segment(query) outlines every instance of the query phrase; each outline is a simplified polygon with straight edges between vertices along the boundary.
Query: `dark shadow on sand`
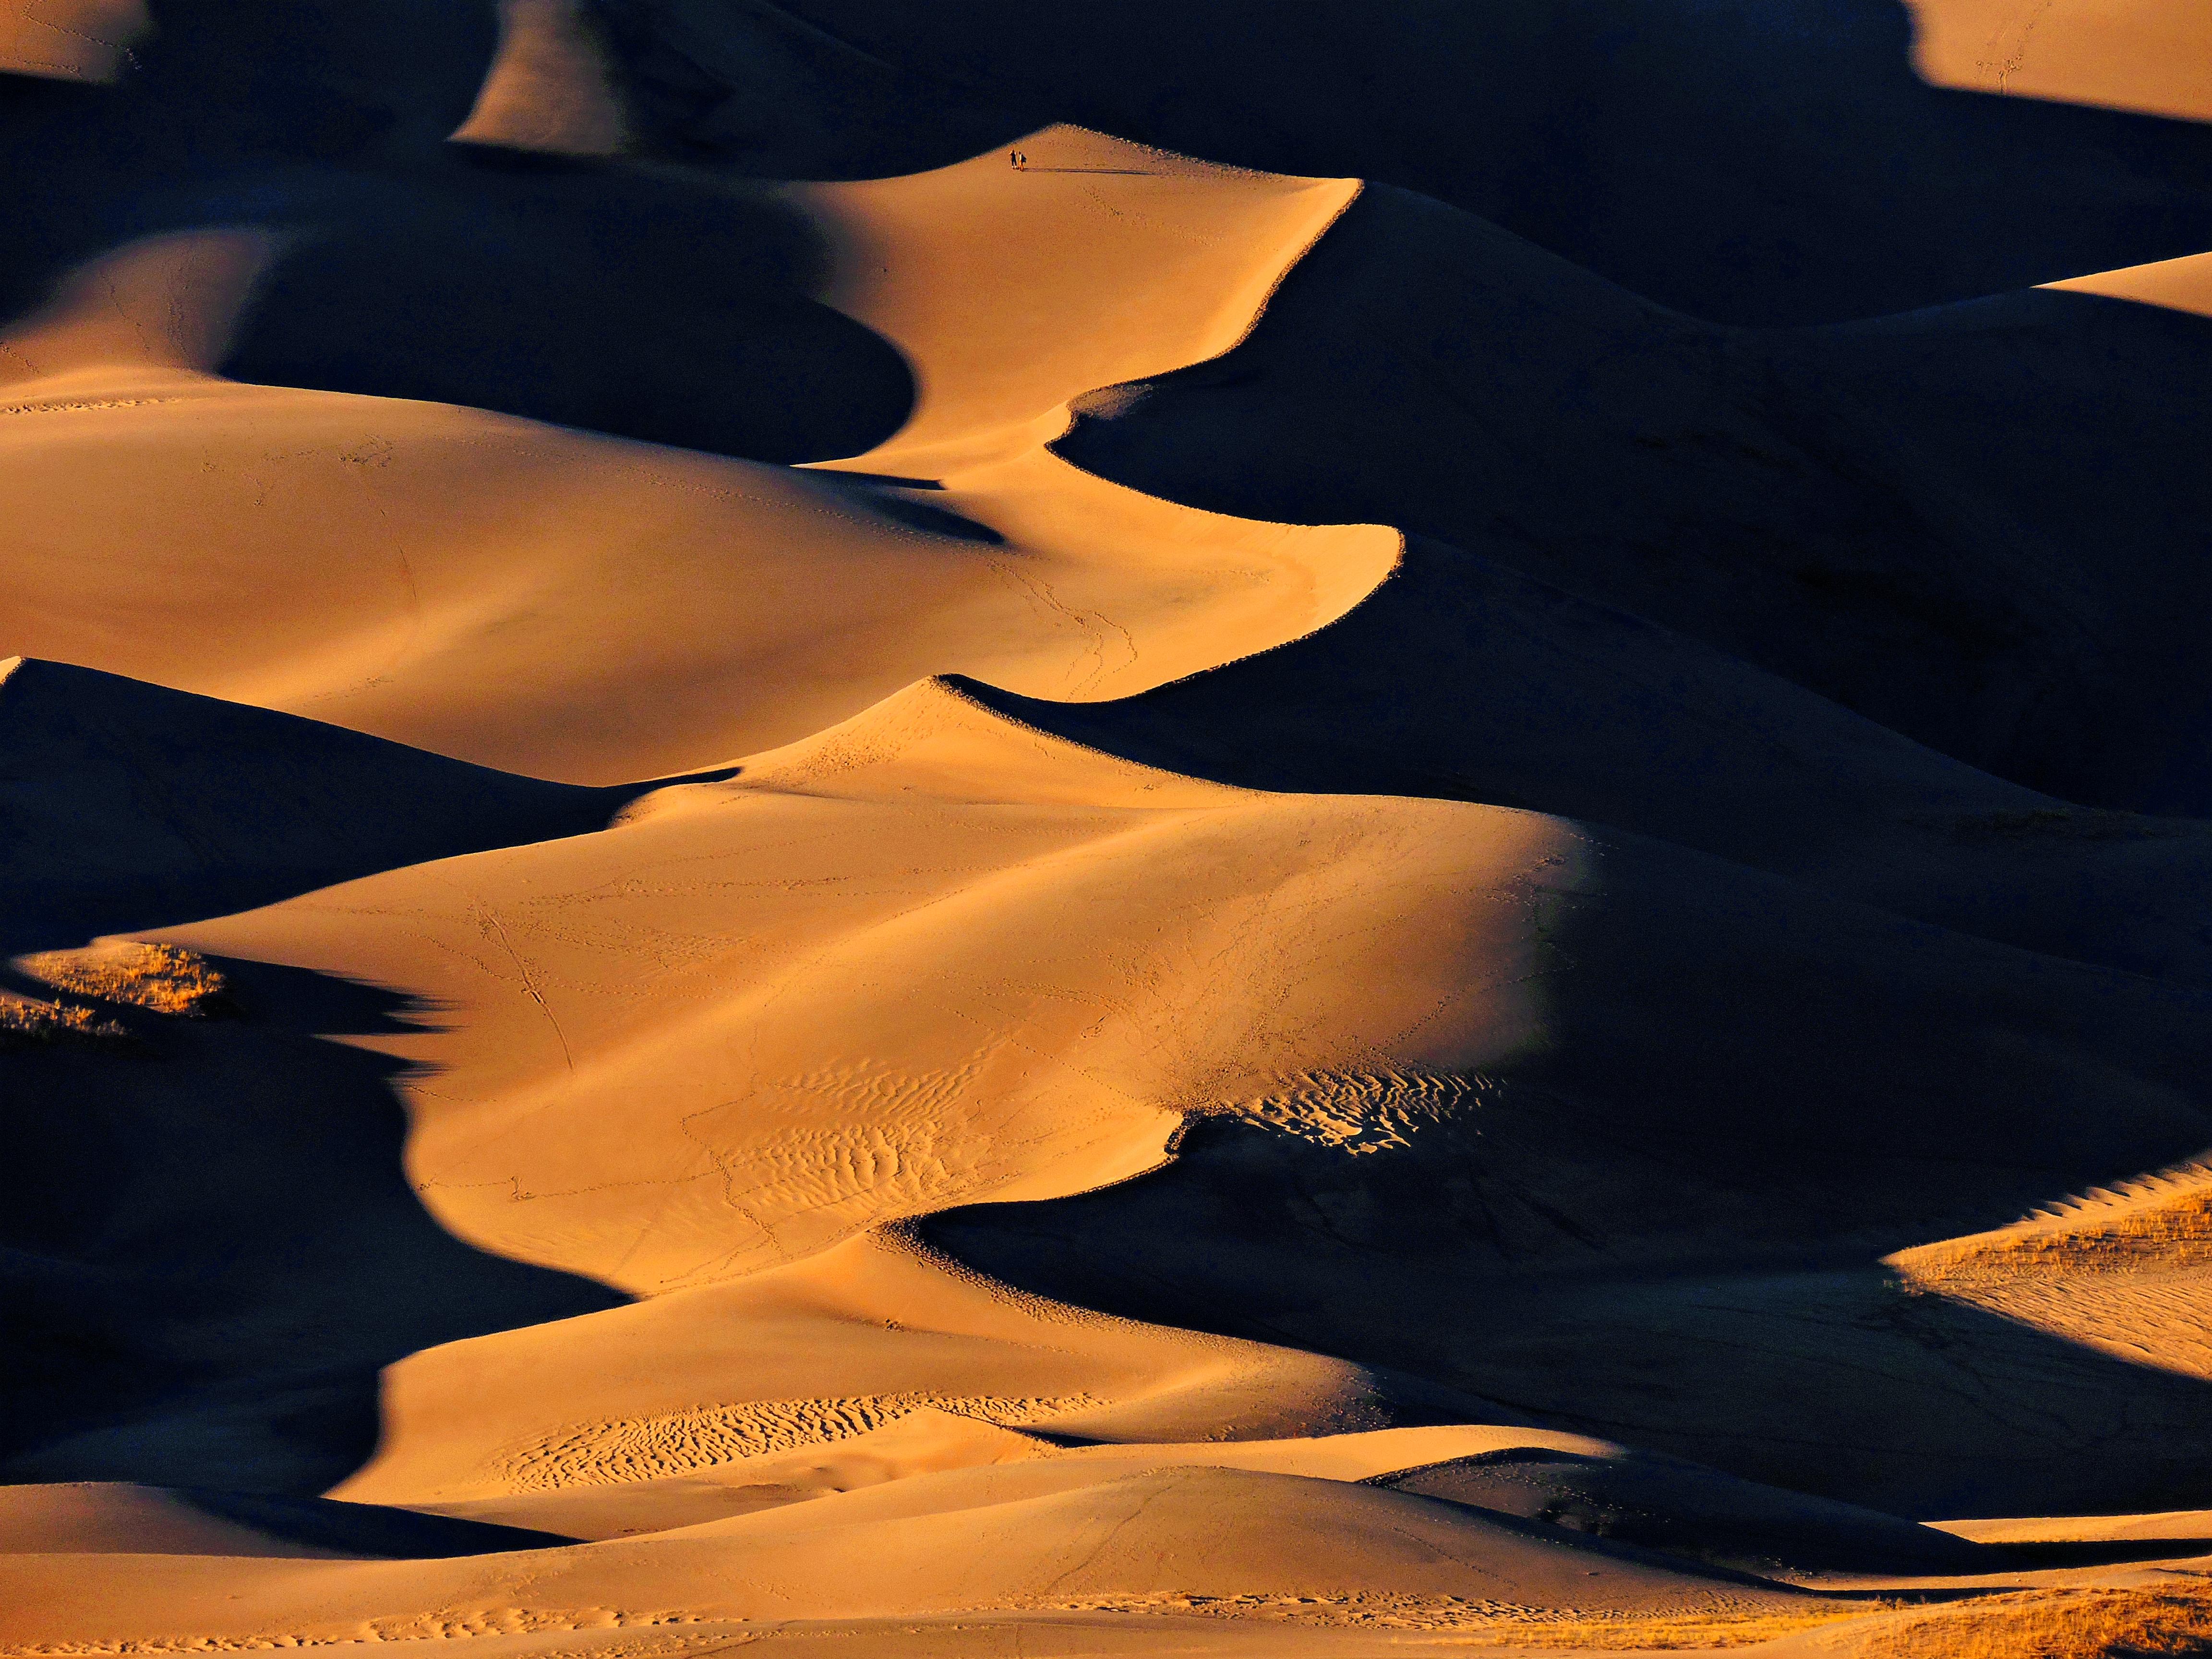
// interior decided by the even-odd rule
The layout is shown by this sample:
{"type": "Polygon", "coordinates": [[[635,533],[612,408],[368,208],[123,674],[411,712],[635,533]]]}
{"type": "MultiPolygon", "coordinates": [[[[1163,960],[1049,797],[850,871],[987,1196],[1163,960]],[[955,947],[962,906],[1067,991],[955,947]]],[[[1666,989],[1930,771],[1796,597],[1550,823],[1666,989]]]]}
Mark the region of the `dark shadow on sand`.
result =
{"type": "Polygon", "coordinates": [[[948,1212],[924,1224],[933,1243],[1019,1288],[1116,1315],[1304,1347],[1420,1376],[1535,1417],[1775,1485],[1911,1516],[2163,1510],[2201,1504],[2212,1470],[2212,1382],[2130,1364],[1903,1283],[1879,1261],[1894,1250],[2004,1224],[2037,1204],[2197,1154],[2212,1139],[2212,992],[2031,955],[1838,902],[1696,856],[1611,838],[1582,877],[1528,877],[1529,967],[1510,994],[1534,999],[1538,1034],[1465,1078],[1425,1085],[1401,1130],[1356,1150],[1233,1115],[1197,1117],[1164,1168],[1088,1195],[948,1212]]]}
{"type": "Polygon", "coordinates": [[[635,439],[778,463],[837,458],[865,451],[902,425],[913,403],[912,375],[899,352],[863,325],[816,301],[824,252],[807,221],[767,194],[695,169],[545,155],[446,142],[468,112],[497,40],[494,6],[405,0],[356,6],[329,0],[153,0],[156,31],[137,50],[135,71],[106,88],[0,76],[0,156],[11,236],[0,254],[0,315],[22,315],[74,266],[133,240],[203,228],[260,228],[280,238],[279,257],[252,298],[222,372],[246,381],[463,404],[635,439]]]}
{"type": "Polygon", "coordinates": [[[1076,464],[1136,489],[1218,513],[1293,523],[1380,522],[1458,544],[1583,599],[1632,612],[1777,674],[1968,764],[2071,801],[2152,812],[2212,816],[2212,700],[2201,673],[2201,617],[2212,604],[2212,475],[2202,453],[2212,319],[2076,293],[2023,292],[1862,324],[1807,330],[1723,329],[1662,310],[1462,212],[1395,191],[1369,191],[1291,273],[1249,338],[1224,357],[1158,379],[1109,418],[1086,418],[1056,447],[1076,464]]]}
{"type": "Polygon", "coordinates": [[[726,770],[635,785],[582,787],[507,774],[295,715],[185,693],[69,665],[28,659],[0,680],[0,956],[78,945],[102,933],[153,928],[258,907],[339,882],[430,860],[598,830],[648,788],[731,775],[726,770]]]}
{"type": "Polygon", "coordinates": [[[324,1491],[365,1462],[378,1443],[380,1369],[423,1346],[623,1305],[629,1297],[594,1281],[483,1253],[453,1237],[426,1212],[402,1170],[407,1118],[395,1091],[406,1063],[337,1039],[418,1030],[436,1014],[398,994],[294,969],[223,960],[240,1017],[196,1022],[109,1007],[139,1041],[131,1051],[21,1048],[0,1054],[0,1134],[11,1150],[0,1193],[0,1321],[9,1331],[0,1481],[113,1480],[302,1498],[324,1491]]]}
{"type": "MultiPolygon", "coordinates": [[[[921,8],[891,0],[788,0],[726,10],[796,19],[842,46],[846,62],[938,84],[941,109],[993,104],[1041,121],[1066,119],[1197,157],[1291,174],[1358,177],[1416,190],[1494,222],[1626,287],[1696,315],[1738,323],[1797,324],[1894,313],[2212,246],[2212,128],[2191,122],[1932,88],[1911,69],[1910,15],[1894,0],[1599,0],[1474,7],[1458,0],[1402,0],[1352,9],[1243,0],[1145,0],[1109,7],[975,0],[921,8]]],[[[787,119],[779,171],[809,155],[802,112],[787,119]]],[[[633,17],[674,13],[667,0],[616,0],[633,17]]]]}

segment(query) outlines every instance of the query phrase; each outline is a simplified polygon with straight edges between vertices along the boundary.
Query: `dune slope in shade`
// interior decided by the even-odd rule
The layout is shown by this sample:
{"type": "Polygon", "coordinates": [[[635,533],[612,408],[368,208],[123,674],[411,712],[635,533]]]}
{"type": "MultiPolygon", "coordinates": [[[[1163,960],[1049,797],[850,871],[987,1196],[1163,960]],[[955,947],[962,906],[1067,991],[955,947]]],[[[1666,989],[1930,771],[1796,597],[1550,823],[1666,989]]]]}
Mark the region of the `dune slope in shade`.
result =
{"type": "MultiPolygon", "coordinates": [[[[1042,697],[1087,697],[1137,690],[1306,634],[1343,613],[1392,567],[1398,538],[1377,527],[1305,529],[1224,520],[1123,491],[1040,453],[1066,425],[1066,402],[1093,386],[1194,361],[1233,344],[1283,269],[1350,197],[1351,187],[1151,161],[1164,172],[1036,181],[989,157],[935,174],[820,195],[854,303],[916,358],[924,392],[910,432],[854,464],[866,472],[957,468],[950,489],[926,494],[635,445],[448,406],[234,385],[205,376],[269,252],[234,235],[155,239],[110,256],[9,337],[12,356],[32,368],[0,407],[11,538],[1,623],[19,649],[326,720],[511,770],[595,783],[699,767],[821,730],[926,673],[956,669],[1042,697]],[[1034,211],[1036,183],[1062,197],[1042,263],[980,284],[966,243],[994,247],[1034,211]],[[1011,353],[982,356],[957,343],[1011,307],[1027,319],[1011,353]],[[1127,318],[1119,331],[1076,325],[1099,312],[1127,318]]],[[[1078,134],[1040,134],[1038,155],[1120,162],[1142,155],[1078,134]]]]}
{"type": "MultiPolygon", "coordinates": [[[[1448,201],[1680,311],[1729,323],[1801,325],[1903,311],[2113,266],[2203,251],[2212,226],[2203,168],[2212,138],[2199,123],[1931,88],[1914,67],[1912,17],[1897,0],[1789,0],[1789,3],[1662,6],[1614,0],[1468,7],[1453,0],[1394,0],[1355,14],[1230,0],[1176,0],[1102,9],[972,0],[921,10],[884,0],[788,0],[773,10],[814,27],[871,61],[837,77],[895,71],[935,86],[938,109],[975,101],[1070,120],[1186,154],[1291,174],[1354,174],[1448,201]]],[[[2116,39],[2112,100],[2196,115],[2156,89],[2189,80],[2202,51],[2164,51],[2173,33],[2197,27],[2188,0],[2145,0],[2130,9],[2149,27],[2116,39]]],[[[811,174],[825,157],[771,97],[756,104],[752,124],[789,147],[767,171],[811,174]]],[[[2106,0],[2055,0],[2064,10],[2112,17],[2106,0]]],[[[1938,0],[1923,11],[1987,8],[1996,0],[1938,0]]]]}
{"type": "Polygon", "coordinates": [[[1144,763],[1250,788],[1419,795],[1508,805],[1597,821],[1712,854],[1835,894],[2008,944],[2160,976],[2203,981],[2212,969],[2203,907],[2212,835],[2201,820],[2153,817],[2078,807],[1978,772],[1719,651],[1445,544],[1416,537],[1392,578],[1337,624],[1305,640],[1138,696],[1083,704],[1047,702],[981,687],[973,695],[1016,720],[1144,763]]]}
{"type": "Polygon", "coordinates": [[[1130,390],[1058,446],[1073,461],[1139,488],[1219,511],[1382,522],[1436,537],[1720,647],[1971,764],[2070,799],[2101,805],[2201,815],[2208,805],[2206,699],[2197,673],[2201,527],[2212,508],[2195,417],[2212,350],[2212,322],[2182,311],[2069,292],[2022,293],[1841,328],[1771,331],[1717,329],[1667,312],[1468,216],[1401,192],[1370,189],[1286,281],[1250,339],[1225,357],[1130,390]]]}
{"type": "Polygon", "coordinates": [[[0,941],[12,950],[77,944],[95,933],[227,911],[373,871],[492,845],[541,840],[603,828],[636,789],[582,789],[504,775],[292,716],[149,685],[84,668],[17,658],[0,664],[0,842],[5,911],[0,941]]]}
{"type": "MultiPolygon", "coordinates": [[[[1572,1271],[1580,1288],[1546,1294],[1551,1317],[1630,1322],[1651,1267],[1782,1287],[1763,1262],[1808,1254],[1844,1269],[1824,1297],[1879,1295],[1875,1255],[2093,1180],[2187,1154],[2206,1140],[2199,994],[1929,929],[1656,843],[1506,809],[1412,799],[1250,793],[1132,765],[1013,723],[952,686],[927,684],[720,782],[661,790],[605,833],[419,866],[162,937],[212,956],[392,986],[441,1011],[440,1030],[357,1038],[408,1066],[410,1181],[443,1224],[479,1248],[659,1296],[807,1257],[872,1227],[990,1199],[935,1225],[959,1254],[1063,1300],[1310,1346],[1527,1407],[1533,1388],[1476,1304],[1535,1296],[1544,1272],[1572,1271]],[[1071,917],[1145,917],[1110,950],[1071,917]],[[1409,1332],[1400,1310],[1466,1302],[1460,1317],[1409,1332]],[[1131,1183],[1189,1119],[1175,1160],[1131,1183]]],[[[2009,1478],[2012,1457],[1936,1408],[1947,1388],[1905,1339],[1846,1443],[1793,1453],[1689,1356],[1644,1346],[1621,1370],[1584,1362],[1583,1425],[1603,1425],[1605,1390],[1638,1382],[1638,1435],[1709,1462],[1921,1510],[2009,1478]],[[1725,1401],[1740,1426],[1716,1441],[1711,1409],[1725,1401]]],[[[2174,1431],[2197,1409],[2190,1386],[2102,1380],[2143,1437],[2106,1428],[2075,1479],[2150,1494],[2191,1476],[2174,1431]]],[[[1968,1320],[1944,1340],[2027,1401],[2088,1379],[1968,1320]]],[[[2074,1439],[2013,1420],[2007,1437],[2048,1469],[2074,1439]]]]}
{"type": "Polygon", "coordinates": [[[2166,0],[1388,0],[1373,7],[727,0],[0,0],[0,1651],[44,1659],[434,1643],[483,1659],[1203,1659],[1742,1651],[1785,1659],[2098,1659],[2197,1650],[2212,1622],[2212,700],[2202,681],[2212,134],[2166,0]]]}

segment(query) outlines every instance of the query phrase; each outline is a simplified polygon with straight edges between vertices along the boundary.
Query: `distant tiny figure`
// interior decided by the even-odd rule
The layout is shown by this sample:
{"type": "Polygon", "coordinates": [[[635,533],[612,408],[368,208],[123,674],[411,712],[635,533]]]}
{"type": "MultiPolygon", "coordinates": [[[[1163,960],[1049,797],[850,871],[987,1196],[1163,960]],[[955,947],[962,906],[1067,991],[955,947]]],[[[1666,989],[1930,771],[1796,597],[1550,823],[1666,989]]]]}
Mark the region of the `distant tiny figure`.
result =
{"type": "Polygon", "coordinates": [[[1026,167],[1028,159],[1024,153],[1016,150],[1010,152],[1012,165],[1015,170],[1024,170],[1026,167]]]}

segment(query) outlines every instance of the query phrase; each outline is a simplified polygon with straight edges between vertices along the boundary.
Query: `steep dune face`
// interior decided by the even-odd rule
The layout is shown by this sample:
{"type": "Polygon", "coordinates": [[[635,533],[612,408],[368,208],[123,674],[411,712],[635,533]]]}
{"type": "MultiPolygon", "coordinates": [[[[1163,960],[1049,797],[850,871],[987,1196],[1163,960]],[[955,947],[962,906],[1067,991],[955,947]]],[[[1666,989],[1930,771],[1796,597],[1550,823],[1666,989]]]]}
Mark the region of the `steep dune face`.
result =
{"type": "Polygon", "coordinates": [[[975,695],[1018,720],[1144,763],[1252,788],[1409,794],[1509,805],[1600,822],[1718,855],[1836,895],[2010,945],[2142,973],[2202,981],[2212,969],[2202,907],[2209,842],[2203,822],[2080,808],[1978,772],[1720,652],[1442,544],[1415,538],[1392,578],[1339,623],[1309,639],[1127,699],[1054,704],[981,688],[975,695]]]}
{"type": "Polygon", "coordinates": [[[533,841],[602,828],[636,791],[580,789],[503,775],[287,715],[167,690],[65,665],[17,659],[0,665],[0,799],[4,803],[5,944],[11,949],[78,943],[89,933],[230,910],[255,901],[310,890],[351,875],[487,846],[533,841]]]}
{"type": "Polygon", "coordinates": [[[848,1657],[1755,1650],[1807,1655],[2194,1651],[2205,1598],[2212,957],[2201,630],[2206,138],[2166,9],[1930,1],[1848,0],[1757,6],[1017,8],[737,0],[57,0],[0,9],[0,1648],[50,1656],[466,1640],[487,1652],[659,1659],[739,1648],[848,1657]]]}
{"type": "Polygon", "coordinates": [[[1142,387],[1060,446],[1077,463],[1157,493],[1231,513],[1273,507],[1304,520],[1373,519],[1437,537],[1717,646],[1970,763],[2074,800],[2138,810],[2202,812],[2207,731],[2196,662],[2200,570],[2171,554],[2211,506],[2191,416],[2212,349],[2212,325],[2183,312],[2068,293],[2020,295],[1845,328],[1768,333],[1717,330],[1668,313],[1469,217],[1402,194],[1370,191],[1288,280],[1251,339],[1225,357],[1142,387]]]}
{"type": "MultiPolygon", "coordinates": [[[[2202,251],[2212,223],[2202,181],[2207,137],[2192,124],[1930,88],[1914,70],[1911,15],[1893,0],[1804,0],[1781,5],[1653,6],[1609,0],[1471,9],[1443,0],[1401,0],[1349,16],[1227,0],[1101,9],[971,0],[922,12],[878,0],[791,0],[773,10],[818,29],[881,73],[924,77],[955,100],[1032,109],[1185,153],[1291,173],[1354,173],[1449,201],[1666,304],[1723,322],[1801,324],[1909,309],[2124,264],[2202,251]]],[[[2200,53],[2161,49],[2195,22],[2186,5],[2163,0],[2121,21],[2109,7],[2066,7],[2112,30],[2116,52],[2103,100],[2194,115],[2198,106],[2150,88],[2188,81],[2200,53]]],[[[813,171],[803,125],[762,120],[793,148],[776,170],[813,171]]]]}
{"type": "MultiPolygon", "coordinates": [[[[263,295],[289,283],[279,236],[236,232],[150,239],[100,259],[9,337],[8,360],[25,367],[0,417],[14,522],[4,626],[16,649],[308,714],[512,770],[598,783],[706,765],[828,726],[925,674],[954,669],[1041,697],[1101,696],[1139,690],[1306,634],[1342,614],[1392,568],[1398,538],[1382,528],[1299,529],[1184,511],[1085,477],[1039,451],[1067,424],[1066,403],[1088,387],[1193,361],[1234,343],[1284,269],[1351,197],[1349,185],[1267,179],[1181,164],[1032,179],[994,156],[930,176],[808,197],[834,247],[841,297],[908,352],[922,374],[922,402],[899,434],[853,464],[863,471],[957,479],[926,496],[629,444],[448,406],[234,385],[207,375],[276,328],[263,295]],[[1000,271],[963,249],[998,246],[1043,197],[1051,222],[1034,266],[1000,271]],[[1009,308],[1024,317],[1009,350],[976,351],[1009,308]],[[282,603],[241,602],[283,583],[282,603]],[[1073,327],[1101,313],[1119,327],[1073,327]]],[[[1043,161],[1116,167],[1143,154],[1070,132],[1038,143],[1043,161]]],[[[747,410],[785,404],[731,364],[698,357],[747,410]]],[[[851,388],[806,336],[788,347],[823,370],[826,410],[850,410],[851,388]]],[[[495,358],[512,348],[495,328],[477,345],[495,358]]]]}

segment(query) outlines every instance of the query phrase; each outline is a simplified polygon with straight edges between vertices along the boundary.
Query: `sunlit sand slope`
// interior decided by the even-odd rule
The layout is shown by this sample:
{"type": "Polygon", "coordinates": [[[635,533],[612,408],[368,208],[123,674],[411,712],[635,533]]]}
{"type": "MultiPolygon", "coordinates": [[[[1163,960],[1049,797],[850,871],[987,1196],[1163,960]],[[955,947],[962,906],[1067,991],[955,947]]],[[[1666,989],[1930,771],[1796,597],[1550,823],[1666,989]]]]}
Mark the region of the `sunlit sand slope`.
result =
{"type": "MultiPolygon", "coordinates": [[[[2212,237],[2203,169],[2212,139],[2199,122],[2030,100],[2069,96],[2200,118],[2207,107],[2200,17],[2188,0],[1927,0],[1917,60],[1912,13],[1895,0],[1801,0],[1789,6],[1656,6],[1624,0],[1468,6],[1456,0],[1389,0],[1354,13],[1246,0],[1134,0],[1108,9],[971,0],[921,9],[886,0],[783,0],[724,26],[755,63],[776,57],[768,41],[803,29],[842,48],[820,58],[814,86],[897,88],[895,123],[910,146],[937,126],[974,132],[978,102],[1016,119],[1067,118],[1182,153],[1292,174],[1351,174],[1419,191],[1487,218],[1609,278],[1692,314],[1736,323],[1807,324],[1906,310],[2103,268],[2200,252],[2212,237]],[[2028,34],[2021,97],[1976,97],[1928,85],[1922,69],[1988,90],[1990,73],[1960,59],[2009,59],[2028,34]]],[[[751,95],[726,143],[739,167],[807,177],[844,159],[818,136],[805,92],[757,73],[721,79],[722,97],[751,95]]],[[[678,119],[670,138],[714,153],[712,124],[678,119]]],[[[717,79],[708,54],[692,51],[696,82],[717,79]]],[[[877,173],[908,171],[888,143],[877,173]]],[[[621,0],[630,16],[668,9],[621,0]]]]}
{"type": "MultiPolygon", "coordinates": [[[[1560,1397],[1534,1318],[1633,1324],[1652,1315],[1634,1277],[1669,1263],[1682,1287],[1741,1279],[1740,1319],[1790,1283],[1753,1264],[1803,1254],[1865,1269],[1806,1283],[1844,1310],[1881,1291],[1874,1256],[2109,1175],[2192,1153],[2211,1137],[2198,1091],[2204,1027],[2197,994],[1913,925],[1664,845],[1510,810],[1405,799],[1260,794],[1149,770],[1022,726],[952,684],[927,682],[818,738],[742,763],[735,778],[647,795],[607,832],[415,867],[161,937],[210,956],[385,987],[435,1015],[434,1028],[363,1032],[408,1106],[408,1181],[432,1216],[479,1249],[652,1295],[735,1279],[909,1218],[993,1200],[935,1225],[957,1252],[1062,1300],[1302,1345],[1437,1376],[1516,1410],[1560,1397]],[[1478,1307],[1519,1306],[1508,1337],[1478,1307]],[[1407,1306],[1459,1310],[1408,1325],[1407,1306]]],[[[1911,1339],[1851,1338],[1887,1376],[1826,1435],[1772,1425],[1683,1348],[1644,1337],[1579,1369],[1568,1417],[1760,1476],[1922,1510],[2030,1461],[2148,1495],[2189,1478],[2192,1389],[2095,1377],[1968,1322],[1934,1370],[1911,1339]],[[2137,1429],[2009,1426],[2004,1451],[1949,1415],[1944,1367],[1970,1363],[2022,1401],[2100,1387],[2137,1429]]],[[[1003,1415],[1080,1404],[1059,1385],[971,1390],[1003,1415]]],[[[601,1420],[647,1424],[684,1402],[665,1400],[601,1420]]],[[[840,1399],[823,1387],[760,1399],[840,1399]]]]}
{"type": "Polygon", "coordinates": [[[1097,174],[1018,174],[999,155],[925,177],[817,193],[851,304],[915,357],[923,398],[906,433],[854,465],[957,484],[927,495],[619,441],[449,406],[235,385],[196,372],[221,362],[280,240],[228,232],[152,239],[99,261],[8,341],[20,374],[0,411],[10,538],[0,629],[15,649],[332,720],[458,757],[545,776],[603,783],[703,765],[820,730],[924,674],[956,669],[1042,697],[1087,697],[1135,690],[1315,630],[1349,608],[1392,568],[1398,538],[1381,528],[1303,529],[1224,520],[1121,490],[1040,453],[1067,424],[1066,401],[1091,387],[1197,360],[1232,345],[1285,268],[1350,198],[1351,187],[1197,167],[1059,131],[1034,142],[1039,161],[1102,167],[1097,174]],[[995,253],[1044,198],[1057,217],[1029,268],[1009,268],[995,253]],[[1007,311],[1024,319],[1010,341],[994,333],[1007,311]]]}
{"type": "Polygon", "coordinates": [[[2212,702],[2203,682],[2212,515],[2212,102],[2194,10],[2169,0],[1769,0],[1747,4],[784,0],[0,0],[0,1654],[68,1659],[434,1643],[470,1659],[1209,1659],[1739,1651],[1789,1659],[2118,1659],[2212,1644],[2212,702]]]}
{"type": "Polygon", "coordinates": [[[2206,564],[2173,555],[2212,511],[2212,485],[2196,438],[2212,323],[2185,309],[2128,301],[2130,287],[2010,294],[1848,326],[1791,331],[1722,330],[1668,312],[1473,217],[1401,192],[1370,188],[1290,276],[1249,339],[1220,360],[1126,389],[1059,447],[1076,463],[1139,488],[1221,512],[1388,523],[1437,538],[1724,650],[1968,763],[2073,801],[2197,816],[2212,805],[2212,729],[2195,669],[2206,564]]]}
{"type": "Polygon", "coordinates": [[[2016,97],[2107,106],[2199,120],[2212,119],[2212,67],[2206,59],[2202,18],[2183,0],[1911,0],[1916,25],[1915,64],[1936,84],[2016,97]]]}

